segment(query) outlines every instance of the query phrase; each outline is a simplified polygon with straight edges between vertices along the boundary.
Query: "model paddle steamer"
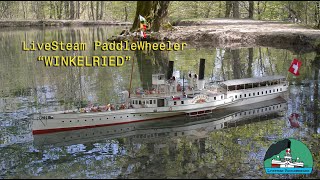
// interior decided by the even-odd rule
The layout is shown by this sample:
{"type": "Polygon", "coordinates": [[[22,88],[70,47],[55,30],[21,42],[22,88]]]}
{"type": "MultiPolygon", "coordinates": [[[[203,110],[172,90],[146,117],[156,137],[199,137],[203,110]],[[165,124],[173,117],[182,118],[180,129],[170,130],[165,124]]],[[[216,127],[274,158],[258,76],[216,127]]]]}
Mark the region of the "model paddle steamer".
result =
{"type": "Polygon", "coordinates": [[[282,95],[287,89],[287,83],[283,76],[273,76],[232,80],[225,81],[212,84],[205,84],[204,75],[205,63],[205,59],[200,59],[199,75],[189,73],[187,80],[189,85],[182,84],[172,75],[173,71],[173,61],[169,61],[169,72],[166,78],[164,74],[156,74],[152,75],[152,89],[148,90],[142,90],[131,93],[131,89],[120,93],[122,97],[122,103],[116,106],[109,104],[105,106],[83,108],[75,110],[33,114],[32,122],[32,134],[40,134],[53,132],[114,125],[130,123],[149,120],[158,119],[185,114],[189,116],[196,116],[210,114],[215,109],[224,108],[259,102],[275,98],[282,95]]]}

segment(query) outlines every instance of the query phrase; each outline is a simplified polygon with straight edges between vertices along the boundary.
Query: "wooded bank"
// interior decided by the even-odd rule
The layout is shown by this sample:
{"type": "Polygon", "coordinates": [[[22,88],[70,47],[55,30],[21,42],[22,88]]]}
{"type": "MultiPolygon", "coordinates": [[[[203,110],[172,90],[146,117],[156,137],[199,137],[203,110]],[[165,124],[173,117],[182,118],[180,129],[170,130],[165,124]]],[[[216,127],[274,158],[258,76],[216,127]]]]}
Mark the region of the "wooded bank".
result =
{"type": "Polygon", "coordinates": [[[0,20],[0,28],[3,27],[19,27],[38,26],[78,26],[97,25],[124,25],[128,26],[133,24],[130,22],[110,21],[103,21],[79,20],[0,20]]]}

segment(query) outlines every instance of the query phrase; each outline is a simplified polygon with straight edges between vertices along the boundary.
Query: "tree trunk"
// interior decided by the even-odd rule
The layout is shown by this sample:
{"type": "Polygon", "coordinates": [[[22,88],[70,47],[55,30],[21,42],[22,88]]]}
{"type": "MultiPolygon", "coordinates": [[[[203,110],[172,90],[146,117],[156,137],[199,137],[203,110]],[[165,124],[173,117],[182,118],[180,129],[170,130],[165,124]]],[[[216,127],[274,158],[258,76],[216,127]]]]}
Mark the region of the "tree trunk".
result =
{"type": "Polygon", "coordinates": [[[152,30],[156,32],[159,31],[163,21],[167,15],[170,2],[168,1],[144,1],[146,2],[137,1],[136,15],[135,16],[134,22],[130,30],[130,31],[134,31],[138,29],[139,29],[139,25],[140,23],[139,19],[139,15],[143,16],[151,27],[152,30]]]}
{"type": "Polygon", "coordinates": [[[91,7],[91,11],[92,19],[95,20],[94,9],[93,5],[93,1],[90,2],[91,7]]]}
{"type": "Polygon", "coordinates": [[[150,21],[150,17],[153,17],[153,7],[154,1],[137,1],[136,15],[135,16],[134,22],[130,30],[130,31],[134,31],[138,29],[140,24],[139,15],[143,16],[149,23],[150,21]]]}
{"type": "Polygon", "coordinates": [[[218,14],[218,18],[221,18],[221,13],[222,3],[223,2],[219,1],[219,7],[218,14]]]}
{"type": "Polygon", "coordinates": [[[67,1],[64,1],[64,4],[65,8],[64,6],[65,12],[65,19],[68,19],[70,17],[69,10],[69,3],[71,2],[67,1]]]}
{"type": "Polygon", "coordinates": [[[35,6],[34,9],[34,10],[36,14],[36,19],[39,19],[39,3],[41,2],[36,1],[35,5],[33,6],[35,6]]]}
{"type": "Polygon", "coordinates": [[[211,8],[213,2],[211,2],[213,1],[209,2],[205,16],[205,18],[208,18],[210,16],[211,8]]]}
{"type": "Polygon", "coordinates": [[[59,19],[61,19],[61,5],[62,1],[59,3],[60,2],[56,2],[56,17],[59,19]]]}
{"type": "Polygon", "coordinates": [[[79,19],[80,19],[80,7],[81,9],[80,1],[77,1],[77,14],[76,18],[79,19]]]}
{"type": "Polygon", "coordinates": [[[27,19],[27,8],[28,2],[22,2],[23,13],[24,15],[24,19],[27,19]]]}
{"type": "Polygon", "coordinates": [[[307,26],[308,20],[308,2],[305,2],[305,23],[307,26]]]}
{"type": "Polygon", "coordinates": [[[316,26],[319,30],[320,28],[320,4],[318,0],[316,3],[315,1],[315,6],[316,4],[315,9],[315,16],[316,26]]]}
{"type": "Polygon", "coordinates": [[[253,19],[254,11],[254,1],[249,1],[249,19],[253,19]]]}
{"type": "MultiPolygon", "coordinates": [[[[87,10],[87,13],[86,13],[89,20],[91,20],[91,9],[86,7],[86,5],[84,9],[83,7],[83,9],[87,10]]],[[[86,2],[84,3],[89,4],[90,7],[91,5],[91,0],[90,2],[86,2]]]]}
{"type": "Polygon", "coordinates": [[[39,2],[38,0],[36,3],[36,18],[37,20],[41,19],[45,19],[44,9],[44,5],[42,1],[39,2]]]}
{"type": "Polygon", "coordinates": [[[250,78],[251,78],[252,74],[252,70],[253,56],[253,48],[249,48],[248,58],[248,62],[247,77],[250,78]]]}
{"type": "Polygon", "coordinates": [[[125,18],[125,20],[123,21],[127,22],[128,18],[128,13],[126,5],[124,8],[125,18]]]}
{"type": "Polygon", "coordinates": [[[239,5],[239,1],[233,1],[233,18],[238,18],[236,19],[240,18],[239,5]]]}
{"type": "Polygon", "coordinates": [[[75,18],[75,6],[74,1],[70,1],[70,19],[74,20],[75,18]]]}
{"type": "Polygon", "coordinates": [[[232,6],[232,2],[230,1],[226,1],[226,9],[225,18],[229,18],[230,16],[232,6]]]}
{"type": "Polygon", "coordinates": [[[53,2],[51,1],[48,3],[50,4],[49,8],[50,6],[49,11],[49,19],[52,19],[54,11],[53,4],[53,2]]]}
{"type": "Polygon", "coordinates": [[[158,2],[155,6],[154,10],[155,14],[154,12],[155,18],[154,16],[154,21],[151,28],[152,28],[153,31],[157,32],[159,31],[164,19],[167,15],[168,13],[168,9],[170,2],[171,1],[158,1],[158,2]]]}
{"type": "Polygon", "coordinates": [[[101,19],[99,17],[99,1],[96,1],[96,20],[97,20],[101,19]]]}
{"type": "Polygon", "coordinates": [[[104,5],[104,1],[100,1],[101,3],[100,7],[101,5],[100,10],[100,15],[99,19],[102,20],[103,19],[104,5]]]}
{"type": "Polygon", "coordinates": [[[257,8],[258,20],[261,20],[261,12],[260,5],[260,1],[258,1],[257,4],[257,8]]]}

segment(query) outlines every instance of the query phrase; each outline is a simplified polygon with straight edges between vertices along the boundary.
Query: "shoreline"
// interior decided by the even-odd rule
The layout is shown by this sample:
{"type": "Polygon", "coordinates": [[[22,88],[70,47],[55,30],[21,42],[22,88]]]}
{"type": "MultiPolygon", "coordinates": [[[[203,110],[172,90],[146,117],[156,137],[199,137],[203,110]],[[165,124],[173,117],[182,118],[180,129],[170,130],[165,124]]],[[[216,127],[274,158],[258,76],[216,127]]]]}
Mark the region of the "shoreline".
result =
{"type": "Polygon", "coordinates": [[[208,19],[181,21],[174,26],[174,30],[170,31],[161,31],[161,39],[168,39],[172,41],[193,42],[189,44],[222,47],[230,47],[235,48],[240,47],[261,46],[274,47],[282,49],[287,49],[299,53],[314,51],[320,51],[320,30],[308,28],[300,24],[276,21],[265,21],[242,19],[208,19]]]}
{"type": "Polygon", "coordinates": [[[134,24],[130,22],[110,21],[105,21],[97,20],[99,21],[85,20],[0,20],[0,30],[1,28],[12,27],[47,27],[74,26],[83,26],[102,25],[109,25],[126,26],[134,24]]]}

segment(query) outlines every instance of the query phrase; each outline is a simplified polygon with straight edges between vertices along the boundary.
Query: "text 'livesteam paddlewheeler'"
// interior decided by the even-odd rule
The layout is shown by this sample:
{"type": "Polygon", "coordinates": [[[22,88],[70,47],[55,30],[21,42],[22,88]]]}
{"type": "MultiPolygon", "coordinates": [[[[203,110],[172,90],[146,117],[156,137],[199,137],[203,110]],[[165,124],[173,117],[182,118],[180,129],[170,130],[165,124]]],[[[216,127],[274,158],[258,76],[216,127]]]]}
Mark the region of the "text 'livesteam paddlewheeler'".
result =
{"type": "Polygon", "coordinates": [[[212,110],[232,106],[236,106],[263,101],[281,96],[287,89],[287,84],[283,76],[274,76],[233,80],[205,84],[204,75],[205,63],[205,59],[200,59],[199,76],[193,73],[189,73],[186,84],[183,77],[182,84],[178,79],[173,76],[173,61],[169,61],[169,72],[166,77],[164,74],[156,74],[152,75],[152,88],[148,90],[141,90],[131,94],[131,81],[129,91],[125,91],[121,92],[121,103],[117,105],[111,105],[95,107],[82,108],[74,110],[35,114],[33,117],[32,130],[33,134],[40,134],[54,132],[113,125],[130,123],[181,115],[196,116],[208,114],[212,113],[212,110]]]}

